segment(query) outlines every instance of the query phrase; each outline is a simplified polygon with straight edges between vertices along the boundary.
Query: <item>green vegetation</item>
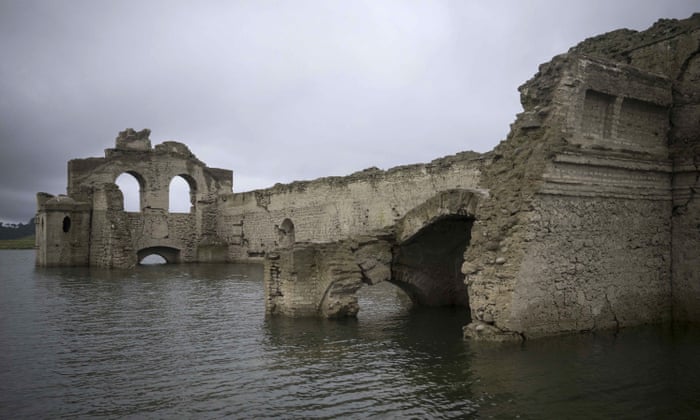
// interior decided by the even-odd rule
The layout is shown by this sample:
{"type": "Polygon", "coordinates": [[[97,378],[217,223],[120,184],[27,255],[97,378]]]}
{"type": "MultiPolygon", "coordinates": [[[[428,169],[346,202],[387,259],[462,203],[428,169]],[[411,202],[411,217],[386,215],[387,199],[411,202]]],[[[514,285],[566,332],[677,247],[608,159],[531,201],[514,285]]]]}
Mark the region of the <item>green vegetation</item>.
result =
{"type": "Polygon", "coordinates": [[[26,224],[21,223],[17,224],[7,224],[0,222],[0,240],[19,239],[23,239],[30,235],[34,235],[35,231],[34,217],[26,224]]]}
{"type": "Polygon", "coordinates": [[[33,249],[35,244],[35,237],[32,235],[17,239],[0,240],[0,250],[7,249],[33,249]]]}

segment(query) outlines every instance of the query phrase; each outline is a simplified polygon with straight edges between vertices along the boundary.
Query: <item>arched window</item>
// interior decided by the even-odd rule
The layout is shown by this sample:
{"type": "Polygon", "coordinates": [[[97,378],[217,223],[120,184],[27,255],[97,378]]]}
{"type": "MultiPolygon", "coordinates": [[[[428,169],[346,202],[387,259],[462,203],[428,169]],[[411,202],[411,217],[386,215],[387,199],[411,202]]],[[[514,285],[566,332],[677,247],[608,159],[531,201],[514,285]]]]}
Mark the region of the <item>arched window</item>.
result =
{"type": "Polygon", "coordinates": [[[141,192],[143,188],[143,183],[137,173],[125,172],[119,175],[116,179],[115,182],[123,194],[124,202],[124,211],[131,212],[141,212],[141,192]]]}
{"type": "Polygon", "coordinates": [[[292,246],[295,242],[295,228],[293,222],[289,218],[285,218],[277,230],[278,234],[278,242],[280,247],[284,248],[292,246]]]}
{"type": "Polygon", "coordinates": [[[169,187],[169,212],[174,213],[190,213],[194,205],[195,181],[189,177],[186,178],[184,175],[179,175],[172,178],[169,187]]]}
{"type": "Polygon", "coordinates": [[[71,221],[70,217],[66,216],[65,216],[63,220],[62,227],[63,232],[67,233],[70,231],[71,225],[71,221]]]}

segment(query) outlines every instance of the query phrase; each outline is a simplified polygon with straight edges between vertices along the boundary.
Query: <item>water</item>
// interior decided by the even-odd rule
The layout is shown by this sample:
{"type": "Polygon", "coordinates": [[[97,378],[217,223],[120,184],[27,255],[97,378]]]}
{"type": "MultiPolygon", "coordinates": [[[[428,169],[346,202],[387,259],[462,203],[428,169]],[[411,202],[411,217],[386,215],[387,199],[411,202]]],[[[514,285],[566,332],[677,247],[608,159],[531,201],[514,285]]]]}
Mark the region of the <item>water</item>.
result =
{"type": "Polygon", "coordinates": [[[245,265],[146,266],[132,271],[109,271],[80,268],[62,269],[34,269],[32,251],[1,251],[0,256],[0,418],[8,418],[436,418],[692,418],[700,415],[700,330],[651,327],[626,330],[619,334],[579,335],[527,342],[522,345],[492,345],[462,341],[460,331],[467,317],[461,310],[409,308],[395,289],[374,286],[363,292],[359,319],[335,322],[312,319],[265,318],[260,266],[245,265]]]}

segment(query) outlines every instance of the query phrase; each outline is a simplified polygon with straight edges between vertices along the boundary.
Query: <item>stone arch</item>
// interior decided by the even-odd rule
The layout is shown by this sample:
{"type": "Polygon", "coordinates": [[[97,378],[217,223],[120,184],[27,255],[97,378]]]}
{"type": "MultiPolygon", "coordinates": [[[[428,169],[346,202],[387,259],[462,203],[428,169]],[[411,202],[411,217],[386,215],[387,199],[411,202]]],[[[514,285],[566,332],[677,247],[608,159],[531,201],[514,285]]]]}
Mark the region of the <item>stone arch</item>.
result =
{"type": "Polygon", "coordinates": [[[285,218],[281,224],[277,228],[278,237],[278,241],[279,247],[286,248],[292,246],[295,242],[295,228],[294,224],[291,219],[285,218]]]}
{"type": "Polygon", "coordinates": [[[358,238],[352,241],[308,245],[303,248],[294,247],[294,256],[282,263],[294,266],[289,270],[298,278],[316,278],[324,292],[319,298],[320,305],[317,311],[327,318],[354,316],[359,309],[356,293],[364,284],[373,285],[387,280],[402,289],[416,305],[433,306],[462,306],[470,315],[468,290],[461,271],[465,251],[471,239],[471,229],[476,218],[478,202],[486,194],[473,190],[454,189],[441,192],[417,206],[395,224],[393,237],[386,233],[358,238]]]}
{"type": "Polygon", "coordinates": [[[468,292],[461,269],[464,258],[464,253],[471,239],[471,230],[474,218],[464,215],[448,215],[435,220],[415,234],[408,240],[396,245],[391,267],[391,281],[405,291],[417,305],[437,306],[452,305],[469,307],[468,292]]]}
{"type": "Polygon", "coordinates": [[[464,259],[464,253],[471,239],[471,230],[476,217],[476,209],[480,198],[483,194],[477,191],[456,189],[441,192],[409,212],[396,225],[396,240],[391,265],[391,282],[403,289],[417,305],[437,306],[454,305],[469,308],[468,290],[461,269],[464,259]]]}
{"type": "Polygon", "coordinates": [[[481,191],[468,189],[452,189],[440,192],[431,198],[411,210],[402,218],[396,224],[396,238],[398,243],[402,243],[407,241],[425,227],[446,216],[464,216],[470,218],[476,218],[476,214],[478,203],[487,193],[481,191]]]}
{"type": "Polygon", "coordinates": [[[197,182],[192,176],[183,173],[173,176],[170,180],[168,186],[168,208],[170,213],[191,213],[196,204],[197,182]],[[184,185],[181,181],[180,180],[184,181],[184,185]],[[188,191],[184,192],[186,188],[188,191]]]}
{"type": "Polygon", "coordinates": [[[122,206],[123,210],[129,212],[141,212],[145,206],[144,201],[144,192],[146,188],[145,178],[139,173],[132,170],[123,171],[116,175],[113,183],[116,184],[121,192],[123,197],[122,206]],[[137,183],[133,183],[134,179],[137,183]]]}
{"type": "Polygon", "coordinates": [[[137,253],[137,260],[139,263],[146,257],[153,254],[158,255],[165,259],[168,264],[173,264],[182,262],[180,256],[181,252],[179,249],[171,247],[165,246],[155,246],[141,249],[137,253]]]}

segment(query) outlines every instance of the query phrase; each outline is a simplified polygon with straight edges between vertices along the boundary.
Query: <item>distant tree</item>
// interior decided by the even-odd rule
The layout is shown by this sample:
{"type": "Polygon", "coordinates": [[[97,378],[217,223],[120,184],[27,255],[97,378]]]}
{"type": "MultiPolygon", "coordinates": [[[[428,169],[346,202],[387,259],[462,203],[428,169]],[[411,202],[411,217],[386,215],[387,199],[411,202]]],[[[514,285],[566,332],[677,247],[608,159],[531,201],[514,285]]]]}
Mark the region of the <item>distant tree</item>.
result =
{"type": "Polygon", "coordinates": [[[11,239],[17,239],[36,234],[35,233],[35,222],[33,217],[27,224],[4,224],[0,222],[0,240],[11,239]]]}

